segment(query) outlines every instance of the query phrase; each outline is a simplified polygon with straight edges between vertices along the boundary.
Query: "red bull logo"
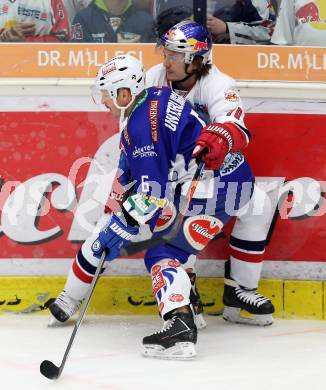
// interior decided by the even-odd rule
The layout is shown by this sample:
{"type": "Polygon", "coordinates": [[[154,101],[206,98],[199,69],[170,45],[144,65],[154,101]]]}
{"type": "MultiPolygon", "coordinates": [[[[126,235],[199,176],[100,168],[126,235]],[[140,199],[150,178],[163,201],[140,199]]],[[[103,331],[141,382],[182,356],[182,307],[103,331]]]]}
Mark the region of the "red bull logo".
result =
{"type": "Polygon", "coordinates": [[[314,2],[310,2],[299,9],[296,13],[297,20],[298,18],[301,23],[309,23],[314,21],[318,21],[320,20],[319,13],[319,9],[315,3],[314,2]]]}
{"type": "Polygon", "coordinates": [[[309,23],[313,28],[318,29],[326,29],[326,5],[325,1],[321,0],[315,0],[317,1],[312,1],[299,8],[296,13],[296,17],[300,23],[309,23]]]}
{"type": "Polygon", "coordinates": [[[207,41],[204,42],[196,40],[195,38],[190,38],[189,40],[188,38],[188,42],[192,47],[193,51],[196,52],[204,50],[208,50],[208,46],[207,41]]]}
{"type": "Polygon", "coordinates": [[[230,91],[226,91],[224,95],[225,95],[225,99],[232,102],[236,102],[239,101],[239,96],[235,91],[229,90],[230,91]]]}

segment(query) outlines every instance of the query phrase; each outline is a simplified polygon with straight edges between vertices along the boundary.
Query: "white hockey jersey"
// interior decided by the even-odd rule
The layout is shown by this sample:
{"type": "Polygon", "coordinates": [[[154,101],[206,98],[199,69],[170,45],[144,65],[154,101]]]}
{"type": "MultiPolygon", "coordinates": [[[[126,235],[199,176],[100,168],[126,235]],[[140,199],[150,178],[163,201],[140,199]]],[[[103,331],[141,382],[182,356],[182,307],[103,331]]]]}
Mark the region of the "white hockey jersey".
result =
{"type": "MultiPolygon", "coordinates": [[[[218,70],[218,68],[213,64],[208,74],[197,81],[190,91],[186,93],[173,89],[176,93],[180,94],[188,100],[192,105],[197,113],[198,113],[205,119],[206,123],[218,122],[219,123],[233,122],[240,125],[240,129],[245,136],[248,144],[252,135],[246,128],[244,122],[244,112],[241,100],[235,89],[235,82],[232,78],[218,70]]],[[[158,87],[167,86],[171,88],[171,84],[167,81],[165,68],[163,64],[158,64],[149,69],[146,73],[145,82],[147,88],[154,86],[158,87]]],[[[195,198],[204,198],[211,197],[214,190],[214,182],[212,177],[207,175],[205,180],[201,180],[195,193],[195,198]]],[[[240,151],[239,153],[228,153],[221,168],[221,172],[232,172],[234,167],[241,165],[244,161],[243,155],[240,151]],[[239,158],[239,164],[236,162],[239,158]]]]}
{"type": "MultiPolygon", "coordinates": [[[[233,121],[245,129],[244,118],[244,112],[241,100],[235,89],[235,81],[230,77],[222,72],[213,64],[208,75],[200,78],[187,94],[183,94],[191,103],[197,112],[203,116],[207,123],[216,122],[223,123],[233,121]]],[[[158,64],[149,69],[146,74],[146,87],[157,86],[157,87],[168,86],[172,87],[167,81],[165,68],[163,64],[158,64]]],[[[180,94],[180,91],[174,91],[180,94]]]]}
{"type": "Polygon", "coordinates": [[[326,0],[283,0],[280,9],[274,32],[271,41],[272,43],[280,45],[313,46],[326,46],[326,0]]]}
{"type": "Polygon", "coordinates": [[[35,36],[31,37],[27,37],[26,41],[64,41],[69,39],[69,25],[68,16],[62,0],[0,0],[0,31],[4,29],[8,29],[20,22],[35,22],[36,28],[35,36]]]}

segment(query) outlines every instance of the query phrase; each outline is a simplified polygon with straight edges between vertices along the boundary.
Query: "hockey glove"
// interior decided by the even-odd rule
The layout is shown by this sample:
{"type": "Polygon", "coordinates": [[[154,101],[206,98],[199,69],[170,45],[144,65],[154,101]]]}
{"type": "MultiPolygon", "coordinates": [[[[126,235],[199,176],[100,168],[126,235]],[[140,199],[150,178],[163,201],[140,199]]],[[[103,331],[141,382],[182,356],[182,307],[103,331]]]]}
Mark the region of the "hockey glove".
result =
{"type": "Polygon", "coordinates": [[[138,226],[131,226],[126,223],[121,212],[121,217],[115,214],[112,214],[107,224],[100,232],[97,238],[93,243],[91,248],[93,252],[95,257],[100,258],[103,251],[107,249],[107,253],[106,258],[107,261],[112,261],[120,255],[120,249],[131,240],[133,236],[137,235],[139,230],[138,226]]]}
{"type": "Polygon", "coordinates": [[[191,156],[197,159],[203,159],[205,163],[205,169],[216,170],[220,168],[224,161],[226,155],[230,152],[241,150],[247,143],[246,137],[242,130],[235,124],[230,122],[225,123],[214,123],[203,128],[201,133],[196,142],[196,146],[191,156]]]}

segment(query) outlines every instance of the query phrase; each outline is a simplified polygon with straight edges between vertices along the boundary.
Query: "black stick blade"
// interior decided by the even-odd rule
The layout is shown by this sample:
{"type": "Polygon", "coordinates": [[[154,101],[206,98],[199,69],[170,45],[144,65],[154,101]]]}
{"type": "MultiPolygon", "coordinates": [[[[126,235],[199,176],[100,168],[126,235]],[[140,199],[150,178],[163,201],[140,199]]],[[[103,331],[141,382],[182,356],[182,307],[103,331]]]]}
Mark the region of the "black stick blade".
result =
{"type": "Polygon", "coordinates": [[[44,360],[40,365],[40,373],[49,379],[56,379],[59,377],[60,373],[60,368],[58,367],[50,361],[46,360],[44,360]]]}

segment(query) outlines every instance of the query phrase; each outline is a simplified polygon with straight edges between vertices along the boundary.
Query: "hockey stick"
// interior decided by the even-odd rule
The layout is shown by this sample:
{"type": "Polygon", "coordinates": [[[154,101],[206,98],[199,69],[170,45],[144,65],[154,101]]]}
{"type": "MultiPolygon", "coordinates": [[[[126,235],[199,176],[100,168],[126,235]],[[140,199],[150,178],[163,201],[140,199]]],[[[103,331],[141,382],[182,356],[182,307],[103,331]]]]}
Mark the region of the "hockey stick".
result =
{"type": "Polygon", "coordinates": [[[60,366],[58,368],[55,364],[48,360],[44,360],[40,365],[40,373],[49,379],[58,379],[60,376],[63,370],[70,351],[77,332],[80,326],[85,314],[89,304],[92,295],[100,275],[101,270],[103,266],[107,252],[105,250],[101,256],[100,261],[97,267],[95,274],[84,301],[78,318],[66,349],[60,366]]]}
{"type": "Polygon", "coordinates": [[[194,193],[201,178],[203,171],[205,168],[205,163],[202,159],[198,164],[197,168],[192,180],[184,201],[182,209],[177,216],[173,226],[171,230],[165,235],[158,237],[138,242],[132,243],[121,250],[121,255],[125,256],[129,256],[144,250],[145,249],[149,249],[155,246],[161,245],[165,243],[170,241],[176,237],[181,227],[187,212],[194,193]]]}

